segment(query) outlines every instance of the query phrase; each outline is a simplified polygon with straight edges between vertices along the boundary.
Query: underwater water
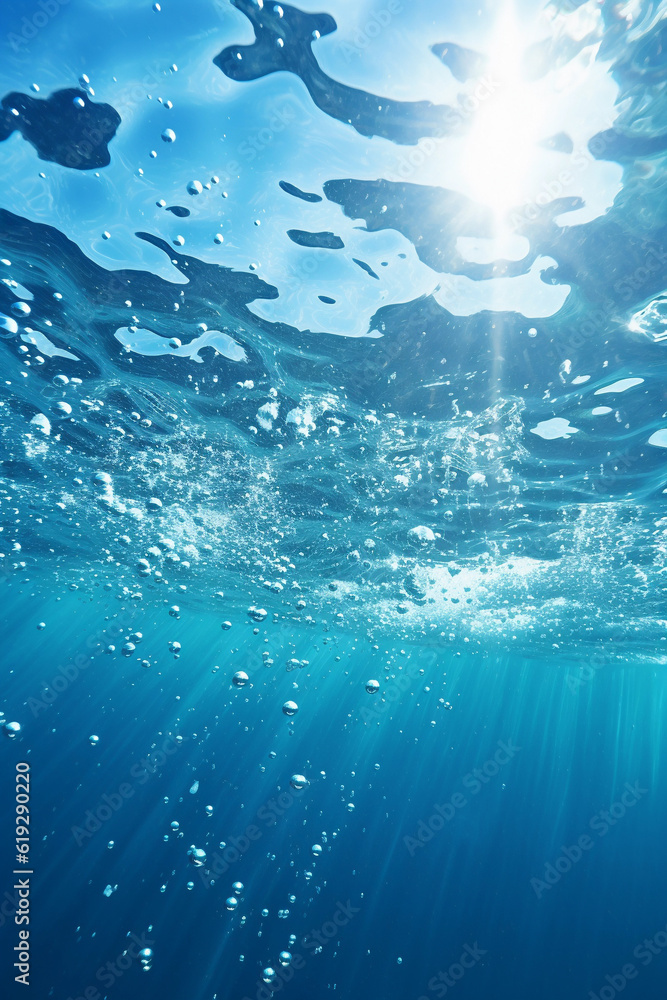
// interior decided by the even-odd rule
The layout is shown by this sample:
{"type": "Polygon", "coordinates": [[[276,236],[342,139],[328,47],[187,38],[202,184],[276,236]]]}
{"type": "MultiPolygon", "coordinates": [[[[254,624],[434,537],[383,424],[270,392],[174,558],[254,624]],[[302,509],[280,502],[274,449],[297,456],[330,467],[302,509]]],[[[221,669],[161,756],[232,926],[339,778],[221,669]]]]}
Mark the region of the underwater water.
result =
{"type": "Polygon", "coordinates": [[[249,0],[6,0],[0,11],[0,356],[2,655],[0,695],[0,995],[60,1000],[268,1000],[272,997],[493,1000],[660,1000],[667,977],[667,610],[667,360],[667,3],[650,0],[487,0],[469,5],[437,0],[301,0],[299,7],[249,0]]]}

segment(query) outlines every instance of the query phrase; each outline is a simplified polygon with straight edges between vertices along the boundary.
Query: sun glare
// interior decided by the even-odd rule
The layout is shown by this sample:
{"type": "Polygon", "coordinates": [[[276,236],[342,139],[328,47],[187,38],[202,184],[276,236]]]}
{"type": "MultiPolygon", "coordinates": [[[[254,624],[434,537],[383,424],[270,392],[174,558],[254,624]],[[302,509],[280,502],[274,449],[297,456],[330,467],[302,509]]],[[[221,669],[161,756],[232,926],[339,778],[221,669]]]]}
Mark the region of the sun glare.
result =
{"type": "Polygon", "coordinates": [[[540,137],[544,112],[534,87],[522,79],[521,64],[524,45],[514,9],[508,5],[501,15],[494,31],[495,48],[491,55],[487,72],[494,84],[493,92],[480,106],[465,142],[464,162],[467,185],[471,197],[493,209],[498,229],[502,229],[502,220],[508,209],[523,203],[536,155],[536,144],[540,137]]]}

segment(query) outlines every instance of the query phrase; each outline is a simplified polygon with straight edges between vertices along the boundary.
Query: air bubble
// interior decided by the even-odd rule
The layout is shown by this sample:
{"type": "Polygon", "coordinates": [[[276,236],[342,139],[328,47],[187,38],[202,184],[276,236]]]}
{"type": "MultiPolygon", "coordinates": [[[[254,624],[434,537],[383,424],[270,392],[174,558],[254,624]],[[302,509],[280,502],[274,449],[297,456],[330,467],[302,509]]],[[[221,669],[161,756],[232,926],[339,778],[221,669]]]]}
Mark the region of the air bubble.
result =
{"type": "Polygon", "coordinates": [[[196,867],[202,867],[206,860],[206,853],[203,849],[197,848],[193,845],[192,845],[187,852],[191,864],[196,867]]]}

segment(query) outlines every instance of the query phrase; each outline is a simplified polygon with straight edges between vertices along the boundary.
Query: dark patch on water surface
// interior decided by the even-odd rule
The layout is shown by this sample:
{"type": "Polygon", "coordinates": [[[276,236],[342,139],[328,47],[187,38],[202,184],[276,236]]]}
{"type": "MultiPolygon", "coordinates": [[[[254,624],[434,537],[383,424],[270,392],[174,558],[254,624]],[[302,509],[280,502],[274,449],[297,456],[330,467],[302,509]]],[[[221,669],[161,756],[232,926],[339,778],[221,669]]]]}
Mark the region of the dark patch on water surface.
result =
{"type": "Polygon", "coordinates": [[[321,196],[314,193],[306,192],[300,189],[291,183],[281,180],[279,182],[279,186],[284,192],[304,201],[312,203],[320,202],[324,199],[321,196]]]}
{"type": "Polygon", "coordinates": [[[448,106],[437,106],[428,101],[401,102],[371,94],[342,84],[329,77],[320,67],[312,51],[312,42],[337,30],[336,20],[328,14],[309,14],[286,4],[257,8],[248,0],[232,0],[234,6],[248,17],[255,31],[255,42],[246,46],[235,45],[223,49],[212,61],[230,79],[241,82],[255,80],[275,72],[285,71],[294,73],[303,81],[315,105],[327,115],[353,127],[365,137],[379,136],[401,144],[416,144],[421,137],[443,135],[453,130],[461,121],[460,114],[448,106]]]}
{"type": "Polygon", "coordinates": [[[287,231],[287,235],[291,241],[301,246],[311,248],[316,248],[331,249],[335,250],[344,248],[344,243],[341,238],[330,232],[320,232],[316,233],[293,229],[287,231]]]}
{"type": "Polygon", "coordinates": [[[565,154],[572,154],[574,147],[573,142],[570,136],[564,132],[559,132],[541,141],[540,145],[544,148],[565,154]]]}
{"type": "MultiPolygon", "coordinates": [[[[181,286],[151,272],[134,268],[109,271],[88,258],[79,247],[56,229],[0,210],[0,256],[12,259],[15,277],[32,293],[30,325],[43,330],[42,317],[48,317],[53,324],[46,334],[57,345],[74,353],[80,361],[60,360],[60,364],[81,378],[99,375],[101,365],[111,361],[125,376],[132,373],[154,376],[159,364],[160,378],[179,381],[184,371],[180,359],[147,357],[122,351],[114,333],[129,323],[131,314],[125,300],[132,300],[139,320],[137,326],[159,332],[163,337],[183,336],[183,330],[196,332],[196,323],[205,322],[210,329],[234,328],[233,340],[242,342],[249,359],[243,370],[251,377],[255,372],[256,352],[246,343],[238,324],[251,319],[246,305],[254,300],[276,298],[279,292],[256,275],[180,255],[166,242],[146,232],[136,235],[164,252],[172,263],[189,281],[181,286]],[[53,291],[62,292],[62,301],[54,304],[53,291]],[[180,289],[188,290],[182,301],[178,298],[180,289]],[[179,312],[173,312],[173,301],[179,301],[179,312]]],[[[221,389],[236,380],[235,366],[222,357],[216,361],[221,389]]],[[[11,305],[15,298],[5,284],[0,284],[0,311],[12,316],[11,305]]],[[[76,434],[82,433],[82,425],[76,424],[76,434]]]]}
{"type": "Polygon", "coordinates": [[[273,299],[278,297],[278,290],[254,274],[236,271],[231,268],[220,265],[207,263],[195,257],[179,254],[164,240],[152,234],[144,232],[136,232],[136,236],[164,252],[176,268],[188,278],[189,295],[196,295],[214,302],[224,301],[227,297],[237,305],[245,305],[255,299],[273,299]]]}
{"type": "Polygon", "coordinates": [[[397,183],[384,180],[372,181],[342,179],[327,181],[324,185],[324,192],[327,199],[341,206],[346,216],[352,219],[365,219],[367,231],[395,230],[403,234],[414,246],[421,260],[438,272],[463,272],[479,277],[479,265],[471,265],[464,261],[456,247],[457,238],[461,236],[493,237],[493,218],[491,212],[458,192],[408,183],[397,183]]]}
{"type": "Polygon", "coordinates": [[[450,71],[459,82],[465,82],[470,79],[480,76],[484,71],[487,61],[485,57],[474,51],[450,42],[446,42],[431,46],[431,51],[450,71]]]}
{"type": "Polygon", "coordinates": [[[190,210],[181,206],[176,205],[174,206],[167,206],[166,211],[170,212],[177,217],[182,218],[189,217],[191,213],[190,210]]]}
{"type": "MultiPolygon", "coordinates": [[[[640,38],[633,44],[629,44],[622,38],[624,26],[622,20],[607,30],[601,42],[599,59],[613,59],[613,76],[632,87],[638,84],[643,88],[653,84],[663,86],[667,72],[667,63],[665,57],[667,46],[667,23],[663,18],[656,21],[654,29],[640,38]]],[[[613,22],[613,13],[609,20],[613,22]]]]}
{"type": "MultiPolygon", "coordinates": [[[[632,303],[640,303],[663,290],[667,271],[667,225],[655,230],[650,238],[624,232],[621,226],[605,217],[591,221],[586,227],[571,227],[563,229],[555,225],[539,232],[533,231],[530,238],[536,252],[551,256],[558,261],[557,266],[544,273],[543,280],[568,284],[581,290],[588,303],[589,320],[593,330],[599,330],[614,322],[613,315],[618,308],[625,309],[632,303]]],[[[593,343],[594,337],[589,331],[583,339],[593,343]]],[[[633,343],[634,352],[639,351],[639,343],[633,343]]]]}
{"type": "Polygon", "coordinates": [[[379,280],[379,277],[373,269],[368,264],[363,261],[356,258],[352,258],[354,263],[372,277],[379,280]]]}
{"type": "Polygon", "coordinates": [[[588,144],[589,151],[596,159],[620,162],[636,161],[636,159],[649,158],[659,155],[667,150],[667,133],[660,135],[652,136],[632,135],[615,128],[612,128],[601,132],[592,137],[588,144]]]}
{"type": "Polygon", "coordinates": [[[559,37],[546,38],[529,46],[521,56],[521,71],[526,80],[533,81],[544,78],[548,74],[556,69],[561,68],[576,58],[585,46],[597,44],[596,32],[592,31],[580,38],[574,39],[565,34],[559,37]]]}
{"type": "Polygon", "coordinates": [[[15,131],[20,131],[23,137],[34,146],[40,159],[55,162],[72,169],[87,170],[104,167],[110,163],[108,144],[114,136],[121,121],[120,115],[111,105],[94,103],[85,91],[73,87],[55,92],[46,99],[33,98],[19,92],[8,93],[2,100],[0,119],[0,141],[6,140],[15,131]]]}
{"type": "MultiPolygon", "coordinates": [[[[527,273],[540,253],[560,259],[560,253],[569,254],[570,240],[575,246],[583,237],[577,228],[575,238],[568,235],[573,230],[560,228],[554,221],[558,216],[584,207],[581,198],[565,197],[556,199],[543,206],[519,206],[508,214],[516,232],[529,239],[530,248],[524,257],[516,261],[498,259],[488,263],[477,263],[466,260],[457,247],[459,237],[491,239],[495,233],[493,215],[489,209],[458,192],[441,188],[382,180],[366,181],[351,179],[338,179],[325,182],[323,189],[328,200],[340,205],[348,219],[364,219],[367,231],[396,230],[412,243],[420,260],[438,273],[462,274],[474,280],[516,276],[527,273]]],[[[550,276],[542,278],[550,283],[559,283],[562,279],[553,268],[550,276]]]]}

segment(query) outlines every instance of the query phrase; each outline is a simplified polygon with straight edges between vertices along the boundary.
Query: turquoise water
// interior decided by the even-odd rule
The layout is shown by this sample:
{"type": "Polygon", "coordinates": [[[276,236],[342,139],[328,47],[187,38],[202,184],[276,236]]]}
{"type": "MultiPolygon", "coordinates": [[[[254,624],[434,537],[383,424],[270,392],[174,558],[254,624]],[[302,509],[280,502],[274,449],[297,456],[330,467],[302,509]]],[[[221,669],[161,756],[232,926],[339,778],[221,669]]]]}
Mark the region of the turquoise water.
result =
{"type": "Polygon", "coordinates": [[[0,290],[3,636],[1,989],[48,998],[162,998],[379,997],[387,1000],[662,997],[667,956],[664,849],[665,486],[665,5],[661,3],[346,3],[169,2],[21,1],[1,10],[0,290]],[[30,775],[28,869],[14,836],[17,767],[30,775]],[[29,878],[29,909],[15,886],[29,878]]]}

